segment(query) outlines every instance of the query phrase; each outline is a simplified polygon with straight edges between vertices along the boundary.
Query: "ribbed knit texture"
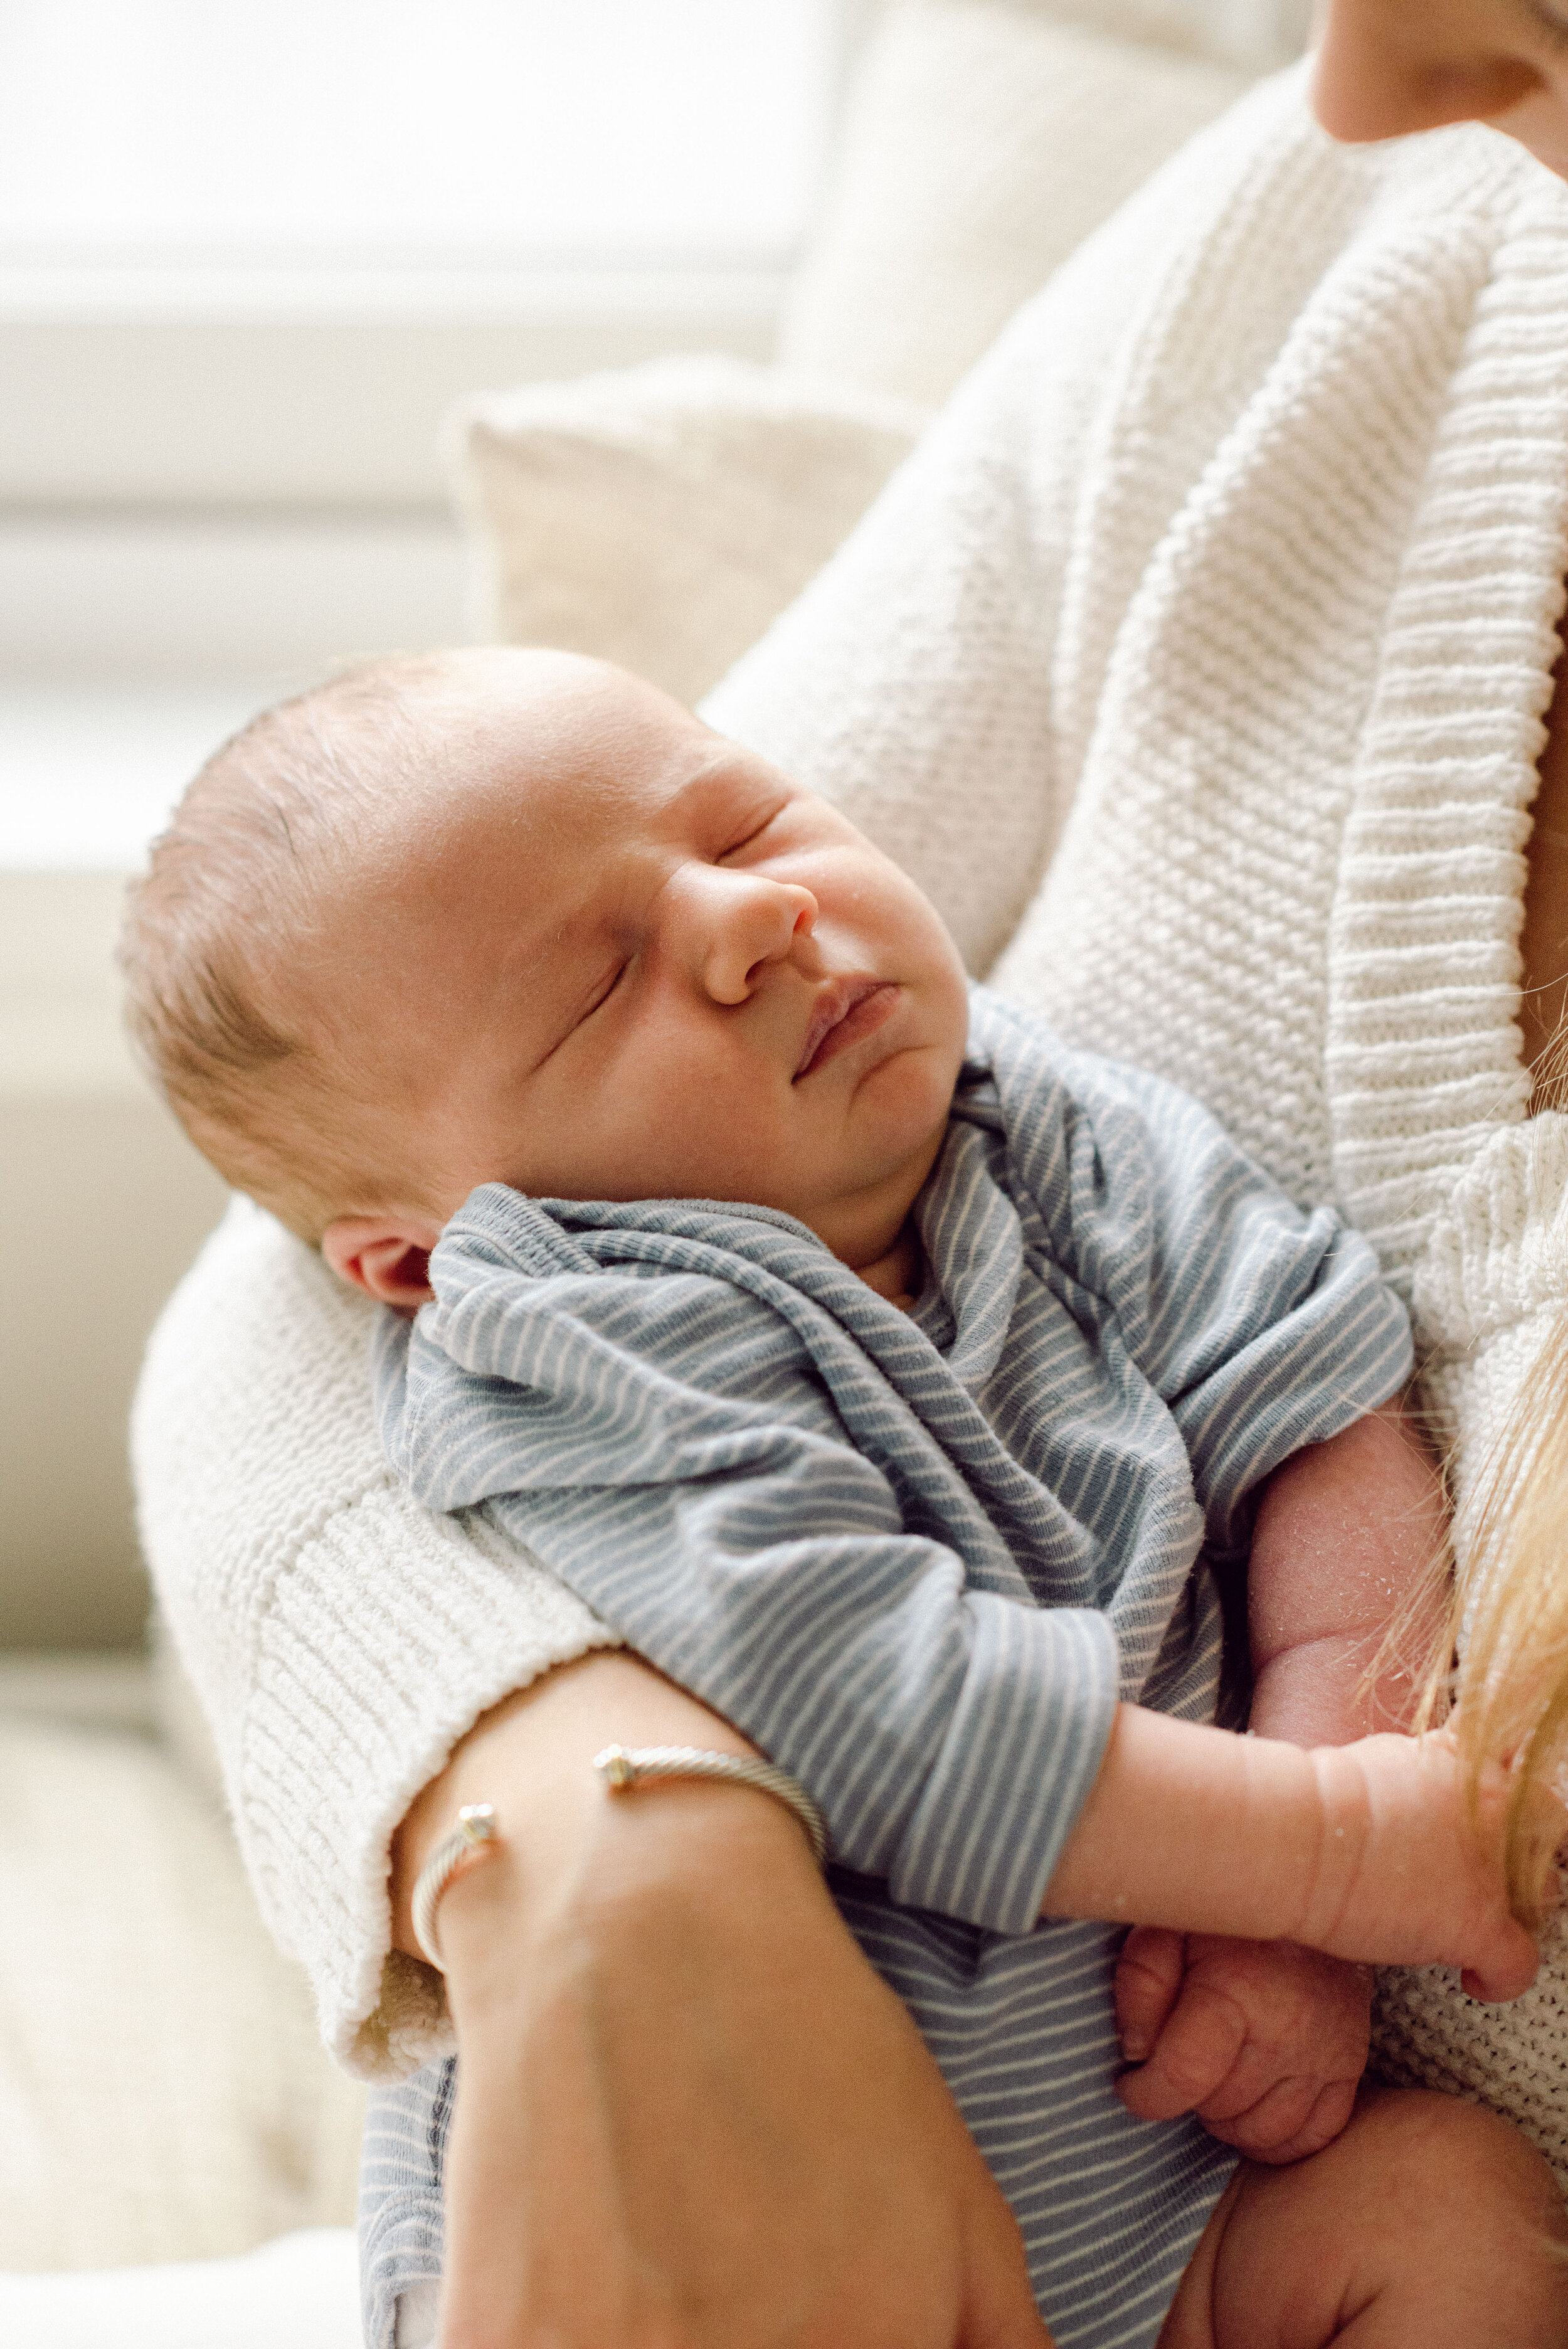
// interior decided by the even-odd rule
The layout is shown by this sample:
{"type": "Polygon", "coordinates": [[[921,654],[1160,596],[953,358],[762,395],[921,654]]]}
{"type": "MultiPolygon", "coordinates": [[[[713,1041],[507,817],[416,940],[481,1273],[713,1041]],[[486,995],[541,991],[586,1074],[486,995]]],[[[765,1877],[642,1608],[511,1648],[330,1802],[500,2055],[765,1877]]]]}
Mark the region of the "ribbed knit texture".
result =
{"type": "MultiPolygon", "coordinates": [[[[828,792],[908,867],[944,910],[971,966],[1042,1009],[1067,1038],[1152,1067],[1196,1093],[1300,1202],[1339,1201],[1406,1288],[1460,1176],[1526,1109],[1515,1022],[1523,844],[1568,555],[1568,191],[1500,135],[1470,128],[1378,150],[1337,150],[1311,125],[1297,75],[1261,88],[1163,170],[1016,321],[817,583],[710,698],[707,715],[828,792]]],[[[216,1242],[174,1309],[151,1363],[138,1428],[148,1544],[185,1653],[222,1723],[232,1798],[268,1911],[314,1969],[332,2043],[398,2070],[436,2045],[431,2011],[377,2002],[387,1940],[386,1832],[449,1738],[507,1682],[599,1637],[585,1612],[536,1572],[429,1528],[372,1465],[358,1321],[287,1243],[233,1231],[216,1242]]],[[[1514,1349],[1463,1426],[1469,1461],[1492,1439],[1521,1350],[1514,1349]]]]}
{"type": "Polygon", "coordinates": [[[214,1723],[231,1808],[256,1893],[278,1941],[311,1969],[327,2043],[356,2072],[402,2072],[449,2039],[436,1976],[388,1950],[387,1846],[409,1802],[480,1713],[542,1670],[608,1639],[582,1603],[473,1516],[434,1518],[408,1500],[387,1466],[372,1415],[366,1351],[372,1310],[338,1284],[321,1260],[247,1203],[239,1201],[164,1314],[150,1350],[133,1425],[143,1541],[182,1655],[214,1723]]]}

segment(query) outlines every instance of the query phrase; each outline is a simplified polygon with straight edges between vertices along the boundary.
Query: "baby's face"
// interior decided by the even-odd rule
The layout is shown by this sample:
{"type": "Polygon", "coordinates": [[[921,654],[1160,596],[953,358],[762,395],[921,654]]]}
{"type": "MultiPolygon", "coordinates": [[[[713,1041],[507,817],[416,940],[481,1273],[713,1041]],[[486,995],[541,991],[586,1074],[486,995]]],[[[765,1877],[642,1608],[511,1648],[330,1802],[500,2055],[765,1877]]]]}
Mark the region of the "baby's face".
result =
{"type": "Polygon", "coordinates": [[[466,663],[439,714],[439,779],[405,807],[333,912],[328,983],[341,1035],[366,1033],[350,1005],[374,1006],[377,1042],[363,1064],[425,1195],[364,1206],[448,1218],[479,1182],[499,1179],[537,1197],[714,1197],[768,1205],[799,1216],[851,1264],[889,1247],[939,1148],[967,1029],[964,971],[939,917],[913,883],[827,803],[710,730],[654,688],[603,665],[536,654],[466,663]]]}

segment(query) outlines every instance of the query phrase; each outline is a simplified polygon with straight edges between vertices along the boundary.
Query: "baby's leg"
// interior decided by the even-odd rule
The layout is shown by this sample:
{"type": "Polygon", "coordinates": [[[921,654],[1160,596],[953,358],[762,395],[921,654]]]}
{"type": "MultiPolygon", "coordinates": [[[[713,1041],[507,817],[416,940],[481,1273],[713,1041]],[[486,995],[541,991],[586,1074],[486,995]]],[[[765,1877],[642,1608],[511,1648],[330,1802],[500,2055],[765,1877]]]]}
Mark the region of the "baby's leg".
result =
{"type": "Polygon", "coordinates": [[[1515,2127],[1476,2106],[1425,2091],[1370,2090],[1339,2138],[1316,2155],[1286,2168],[1244,2163],[1200,2242],[1161,2334],[1160,2349],[1431,2349],[1435,2343],[1471,2349],[1568,2349],[1568,2215],[1550,2168],[1515,2127]]]}

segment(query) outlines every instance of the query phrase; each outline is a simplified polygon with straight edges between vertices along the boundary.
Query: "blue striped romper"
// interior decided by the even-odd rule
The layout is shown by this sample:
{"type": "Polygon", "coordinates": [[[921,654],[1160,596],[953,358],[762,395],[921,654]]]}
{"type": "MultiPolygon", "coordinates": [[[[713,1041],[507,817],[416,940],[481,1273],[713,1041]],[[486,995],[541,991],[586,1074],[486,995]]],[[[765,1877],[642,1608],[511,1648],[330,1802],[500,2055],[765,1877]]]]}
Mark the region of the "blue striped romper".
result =
{"type": "MultiPolygon", "coordinates": [[[[1192,1100],[1150,1076],[1073,1050],[979,988],[944,1147],[915,1207],[928,1275],[913,1315],[876,1295],[789,1216],[736,1204],[535,1202],[493,1184],[473,1193],[432,1256],[435,1299],[413,1322],[383,1319],[374,1367],[386,1448],[415,1495],[438,1511],[481,1504],[636,1649],[808,1785],[830,1824],[834,1897],[854,1938],[909,2008],[1020,2225],[1039,2307],[1061,2349],[1148,2349],[1235,2158],[1193,2119],[1140,2123],[1114,2097],[1113,1926],[1038,1920],[1045,1887],[1097,1770],[1119,1699],[1210,1722],[1220,1692],[1222,1586],[1243,1572],[1253,1493],[1290,1453],[1332,1435],[1397,1392],[1411,1368],[1409,1326],[1366,1243],[1326,1208],[1300,1213],[1192,1100]]],[[[440,2170],[455,2067],[443,2062],[377,2095],[366,2133],[361,2221],[367,2335],[374,2349],[424,2336],[441,2257],[440,2170]]]]}

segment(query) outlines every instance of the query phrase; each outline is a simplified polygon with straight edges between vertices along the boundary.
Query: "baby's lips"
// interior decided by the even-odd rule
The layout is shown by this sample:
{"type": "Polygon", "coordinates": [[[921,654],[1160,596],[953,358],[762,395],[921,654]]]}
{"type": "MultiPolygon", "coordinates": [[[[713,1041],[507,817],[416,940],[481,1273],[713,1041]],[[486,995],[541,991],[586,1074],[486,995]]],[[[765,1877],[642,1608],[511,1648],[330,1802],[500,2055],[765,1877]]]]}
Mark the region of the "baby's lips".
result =
{"type": "Polygon", "coordinates": [[[820,990],[794,1074],[794,1082],[813,1072],[820,1058],[831,1058],[865,1024],[855,1017],[870,1000],[896,991],[895,983],[865,975],[841,976],[828,981],[820,990]]]}

